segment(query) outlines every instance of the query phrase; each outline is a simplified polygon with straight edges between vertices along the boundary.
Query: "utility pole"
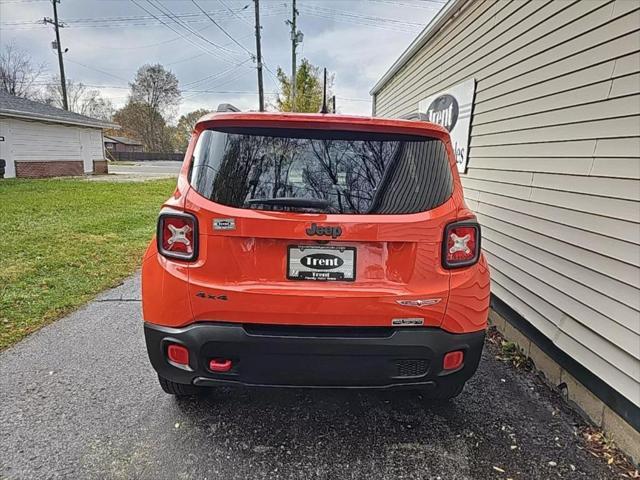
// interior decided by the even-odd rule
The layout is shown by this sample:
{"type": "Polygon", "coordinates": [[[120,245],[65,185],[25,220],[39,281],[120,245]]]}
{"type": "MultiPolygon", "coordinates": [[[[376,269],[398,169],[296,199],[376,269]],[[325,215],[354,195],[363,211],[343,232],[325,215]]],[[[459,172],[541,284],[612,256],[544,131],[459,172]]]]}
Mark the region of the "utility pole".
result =
{"type": "Polygon", "coordinates": [[[68,106],[67,91],[65,72],[64,70],[63,55],[60,38],[59,29],[64,26],[58,22],[57,5],[61,0],[52,0],[53,5],[54,19],[48,18],[44,18],[44,23],[50,23],[54,25],[56,36],[56,44],[58,55],[60,74],[63,106],[64,110],[69,110],[68,106]]]}
{"type": "Polygon", "coordinates": [[[325,66],[323,76],[323,101],[320,113],[325,114],[329,113],[327,103],[327,92],[326,88],[327,84],[327,70],[325,66]]]}
{"type": "Polygon", "coordinates": [[[296,57],[296,51],[297,45],[303,41],[303,36],[302,32],[298,31],[296,25],[296,20],[298,13],[296,6],[296,0],[292,0],[292,20],[287,20],[286,23],[291,26],[292,56],[291,83],[291,110],[296,111],[296,74],[297,70],[296,57]]]}
{"type": "Polygon", "coordinates": [[[259,0],[254,0],[255,18],[256,53],[258,82],[259,104],[259,111],[264,113],[264,98],[263,81],[262,66],[261,43],[261,31],[259,13],[259,0]]]}

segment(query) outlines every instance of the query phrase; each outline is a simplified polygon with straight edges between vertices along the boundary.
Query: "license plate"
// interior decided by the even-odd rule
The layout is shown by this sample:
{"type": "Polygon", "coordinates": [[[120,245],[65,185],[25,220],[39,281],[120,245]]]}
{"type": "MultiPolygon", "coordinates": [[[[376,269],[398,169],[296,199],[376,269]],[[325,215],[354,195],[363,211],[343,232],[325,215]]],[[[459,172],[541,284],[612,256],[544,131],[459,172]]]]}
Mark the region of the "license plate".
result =
{"type": "Polygon", "coordinates": [[[341,281],[354,281],[356,265],[356,247],[322,246],[306,246],[288,246],[287,278],[291,280],[341,281]]]}

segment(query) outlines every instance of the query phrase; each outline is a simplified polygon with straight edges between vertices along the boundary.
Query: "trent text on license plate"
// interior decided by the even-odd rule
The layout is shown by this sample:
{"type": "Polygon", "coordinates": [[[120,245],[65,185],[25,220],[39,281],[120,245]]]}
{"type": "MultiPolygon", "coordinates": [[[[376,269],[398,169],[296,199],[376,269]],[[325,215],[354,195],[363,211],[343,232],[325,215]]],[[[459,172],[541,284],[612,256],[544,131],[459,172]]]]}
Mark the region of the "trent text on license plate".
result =
{"type": "Polygon", "coordinates": [[[354,281],[356,268],[356,247],[322,246],[292,246],[288,246],[287,278],[291,280],[345,281],[354,281]]]}

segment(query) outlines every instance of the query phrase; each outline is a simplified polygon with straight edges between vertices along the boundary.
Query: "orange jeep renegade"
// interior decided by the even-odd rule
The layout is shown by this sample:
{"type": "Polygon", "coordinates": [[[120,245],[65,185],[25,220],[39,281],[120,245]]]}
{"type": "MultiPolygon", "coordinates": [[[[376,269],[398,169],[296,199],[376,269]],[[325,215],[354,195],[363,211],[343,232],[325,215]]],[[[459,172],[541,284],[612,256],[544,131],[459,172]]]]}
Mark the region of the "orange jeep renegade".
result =
{"type": "Polygon", "coordinates": [[[144,257],[142,277],[144,328],[149,357],[165,392],[176,395],[192,395],[206,387],[230,385],[319,388],[420,388],[432,399],[449,399],[459,394],[480,363],[489,304],[489,270],[480,249],[481,229],[465,202],[449,135],[444,128],[428,122],[318,114],[223,113],[204,116],[195,127],[174,195],[164,203],[159,215],[156,235],[144,257]]]}

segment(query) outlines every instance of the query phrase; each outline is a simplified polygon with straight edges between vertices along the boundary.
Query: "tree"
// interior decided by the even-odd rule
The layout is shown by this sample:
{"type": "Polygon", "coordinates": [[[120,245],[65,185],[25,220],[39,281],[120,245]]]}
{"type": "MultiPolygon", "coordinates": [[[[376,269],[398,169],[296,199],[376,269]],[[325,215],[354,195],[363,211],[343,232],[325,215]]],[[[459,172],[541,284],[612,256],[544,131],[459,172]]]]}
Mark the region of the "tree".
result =
{"type": "Polygon", "coordinates": [[[114,115],[114,119],[123,129],[142,141],[148,151],[161,152],[173,151],[173,133],[167,123],[173,116],[179,105],[181,97],[176,76],[159,64],[145,65],[139,68],[134,81],[130,83],[131,90],[127,104],[114,115]]]}
{"type": "Polygon", "coordinates": [[[153,65],[144,65],[138,69],[135,79],[130,85],[131,89],[130,99],[134,102],[148,105],[153,110],[158,111],[164,118],[173,116],[181,100],[181,95],[178,86],[178,82],[177,78],[173,72],[167,70],[160,64],[153,65]]]}
{"type": "Polygon", "coordinates": [[[211,112],[205,109],[199,109],[181,116],[178,121],[176,128],[174,144],[175,148],[183,152],[186,151],[191,135],[191,134],[198,119],[211,112]]]}
{"type": "Polygon", "coordinates": [[[121,127],[118,134],[138,139],[143,143],[146,150],[153,152],[171,152],[175,150],[173,143],[174,134],[159,111],[142,102],[135,102],[130,99],[127,104],[115,113],[112,120],[121,127]]]}
{"type": "Polygon", "coordinates": [[[24,51],[16,47],[15,43],[11,42],[6,44],[3,50],[0,54],[0,90],[16,96],[34,99],[38,98],[39,91],[34,85],[44,70],[44,64],[36,65],[28,54],[24,51]]]}
{"type": "MultiPolygon", "coordinates": [[[[315,66],[309,62],[306,58],[303,58],[296,72],[296,86],[295,111],[300,112],[316,113],[320,111],[323,101],[323,73],[320,67],[315,66]]],[[[281,92],[276,101],[276,108],[280,111],[287,112],[292,111],[291,92],[291,86],[290,77],[279,67],[277,70],[277,77],[280,83],[280,88],[281,92]]],[[[327,99],[331,96],[331,91],[333,87],[334,79],[333,75],[327,76],[327,99]]]]}
{"type": "MultiPolygon", "coordinates": [[[[87,88],[82,82],[76,83],[71,80],[67,80],[67,93],[69,110],[73,112],[95,118],[106,120],[111,120],[114,113],[114,107],[110,100],[103,98],[98,90],[87,88]]],[[[63,109],[63,96],[59,78],[54,76],[54,83],[46,87],[44,98],[44,102],[63,109]]]]}

